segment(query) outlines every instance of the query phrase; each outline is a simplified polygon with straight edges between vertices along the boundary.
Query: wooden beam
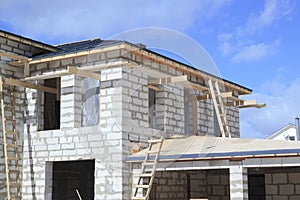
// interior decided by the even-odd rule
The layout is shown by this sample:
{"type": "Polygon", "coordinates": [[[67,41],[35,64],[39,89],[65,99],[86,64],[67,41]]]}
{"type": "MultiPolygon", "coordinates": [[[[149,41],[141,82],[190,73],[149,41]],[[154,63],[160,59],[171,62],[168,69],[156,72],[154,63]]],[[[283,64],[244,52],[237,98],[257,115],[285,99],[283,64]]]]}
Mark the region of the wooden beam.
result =
{"type": "MultiPolygon", "coordinates": [[[[241,99],[240,99],[236,96],[233,95],[233,92],[224,92],[220,94],[222,98],[231,99],[229,100],[236,101],[241,101],[241,99]]],[[[205,94],[203,95],[199,95],[197,96],[197,100],[204,100],[211,99],[211,94],[205,94]]]]}
{"type": "Polygon", "coordinates": [[[187,77],[185,74],[184,76],[180,76],[168,77],[159,79],[151,80],[148,81],[148,84],[160,85],[165,84],[174,83],[178,83],[186,81],[188,81],[187,77]]]}
{"type": "Polygon", "coordinates": [[[70,74],[67,70],[63,70],[59,71],[56,71],[40,75],[30,76],[32,77],[27,77],[21,80],[25,81],[36,80],[41,80],[55,78],[67,75],[71,75],[70,74]]]}
{"type": "Polygon", "coordinates": [[[22,56],[12,53],[8,52],[0,51],[0,56],[1,56],[12,59],[20,61],[26,61],[30,58],[23,56],[22,56]]]}
{"type": "Polygon", "coordinates": [[[242,108],[248,108],[253,107],[258,108],[262,108],[266,106],[266,104],[257,104],[256,100],[245,100],[243,101],[242,101],[240,105],[237,107],[242,108]]]}
{"type": "Polygon", "coordinates": [[[196,97],[198,101],[202,100],[206,100],[211,99],[211,95],[209,94],[205,94],[203,95],[199,95],[196,97]]]}
{"type": "Polygon", "coordinates": [[[8,64],[13,66],[20,67],[24,66],[24,63],[27,61],[11,61],[13,62],[9,62],[8,64]]]}
{"type": "Polygon", "coordinates": [[[25,62],[24,65],[24,77],[28,77],[29,76],[30,66],[28,62],[25,62]]]}
{"type": "Polygon", "coordinates": [[[50,72],[46,74],[38,75],[30,77],[25,78],[23,79],[24,81],[35,80],[41,80],[55,78],[68,75],[72,75],[72,74],[84,77],[92,78],[97,80],[101,80],[101,75],[97,73],[92,72],[85,70],[83,69],[85,68],[80,69],[73,67],[68,66],[66,70],[62,70],[58,71],[50,72]]]}
{"type": "Polygon", "coordinates": [[[148,88],[152,89],[156,91],[160,91],[162,90],[158,87],[150,84],[148,84],[148,88]]]}
{"type": "Polygon", "coordinates": [[[192,87],[194,89],[198,90],[202,92],[206,92],[209,91],[209,88],[205,86],[203,86],[199,84],[193,83],[189,81],[188,83],[185,83],[185,86],[188,87],[192,87]]]}
{"type": "Polygon", "coordinates": [[[198,103],[199,102],[195,101],[190,102],[192,103],[192,107],[193,111],[192,109],[193,120],[192,118],[193,122],[192,121],[193,125],[192,123],[193,127],[193,133],[196,135],[198,135],[198,103]]]}
{"type": "Polygon", "coordinates": [[[34,89],[46,92],[55,94],[57,93],[57,89],[56,88],[52,88],[40,85],[35,85],[31,83],[23,81],[10,78],[5,78],[3,81],[4,84],[9,85],[21,87],[34,89]]]}
{"type": "Polygon", "coordinates": [[[101,75],[97,73],[90,72],[82,69],[80,69],[73,67],[68,66],[67,69],[67,71],[68,73],[80,76],[90,78],[97,80],[101,80],[101,75]]]}

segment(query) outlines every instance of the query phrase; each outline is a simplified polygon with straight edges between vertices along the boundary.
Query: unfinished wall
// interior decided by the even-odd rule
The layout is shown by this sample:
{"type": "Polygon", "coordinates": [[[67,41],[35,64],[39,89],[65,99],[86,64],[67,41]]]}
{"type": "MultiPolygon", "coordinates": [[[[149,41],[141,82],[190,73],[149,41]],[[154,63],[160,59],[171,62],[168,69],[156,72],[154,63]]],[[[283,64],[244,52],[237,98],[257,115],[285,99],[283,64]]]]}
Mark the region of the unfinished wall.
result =
{"type": "MultiPolygon", "coordinates": [[[[23,137],[19,144],[24,143],[24,163],[22,189],[24,199],[51,199],[52,170],[53,162],[58,161],[95,159],[95,199],[129,199],[131,194],[131,173],[129,164],[124,161],[129,154],[130,142],[140,142],[143,147],[147,147],[147,140],[153,136],[158,137],[165,135],[184,134],[184,87],[180,84],[169,84],[160,86],[161,92],[157,92],[157,101],[161,106],[157,108],[157,129],[149,128],[148,107],[148,90],[147,85],[150,78],[158,78],[183,75],[182,73],[163,65],[148,61],[120,50],[107,52],[31,65],[30,75],[32,76],[64,69],[68,66],[84,67],[118,61],[123,61],[123,57],[127,56],[130,60],[142,64],[135,68],[123,68],[103,69],[101,73],[99,116],[99,125],[91,127],[82,127],[82,78],[72,75],[61,77],[60,101],[61,105],[60,120],[60,130],[51,130],[43,131],[45,105],[43,92],[30,89],[26,89],[26,95],[22,93],[25,89],[20,88],[20,93],[16,92],[16,103],[18,111],[18,127],[20,133],[23,137]],[[23,107],[25,98],[27,103],[23,107]],[[25,118],[26,125],[22,124],[25,118]]],[[[209,133],[214,134],[214,128],[211,124],[214,119],[210,100],[198,103],[198,129],[204,134],[209,133]]],[[[172,173],[165,175],[165,180],[171,182],[173,194],[163,198],[180,198],[187,193],[182,185],[186,184],[184,174],[176,175],[172,173]],[[180,179],[174,182],[173,177],[180,179]]],[[[2,40],[1,47],[16,53],[17,49],[23,47],[22,52],[31,57],[27,51],[38,51],[32,47],[25,47],[21,45],[2,40]]],[[[9,76],[22,77],[22,71],[10,71],[11,66],[6,65],[0,72],[9,76]]],[[[209,195],[224,183],[207,184],[205,193],[209,195]]],[[[234,127],[238,128],[238,110],[233,110],[232,119],[234,127]]],[[[4,184],[0,179],[0,195],[6,196],[4,184]]],[[[194,82],[202,82],[195,78],[194,82]]],[[[193,195],[199,190],[193,190],[193,195]]],[[[39,81],[40,85],[45,81],[39,81]]],[[[0,173],[1,178],[4,173],[0,173]]],[[[194,183],[198,185],[203,183],[194,183]]]]}
{"type": "Polygon", "coordinates": [[[300,174],[299,172],[295,173],[290,172],[288,173],[267,173],[265,174],[266,194],[266,200],[296,200],[300,199],[300,174]]]}
{"type": "Polygon", "coordinates": [[[169,172],[157,172],[154,181],[153,188],[150,195],[151,199],[156,200],[169,200],[173,199],[176,200],[187,199],[188,195],[187,192],[188,192],[187,187],[187,174],[183,172],[171,171],[169,172]]]}
{"type": "Polygon", "coordinates": [[[201,170],[199,171],[173,171],[157,172],[154,180],[154,184],[153,189],[151,193],[152,200],[156,200],[187,199],[199,199],[220,200],[229,200],[229,177],[228,170],[201,170]]]}
{"type": "MultiPolygon", "coordinates": [[[[24,124],[24,120],[26,113],[24,109],[26,103],[25,98],[26,100],[25,90],[24,88],[14,87],[13,92],[14,90],[14,95],[15,103],[14,101],[16,115],[18,146],[19,153],[19,157],[22,158],[23,156],[23,143],[24,135],[23,137],[24,124]]],[[[23,56],[30,56],[37,52],[41,52],[42,50],[35,47],[30,46],[21,42],[19,42],[0,37],[0,50],[2,51],[9,52],[23,56]]],[[[23,72],[22,67],[15,67],[8,64],[12,60],[4,57],[0,57],[0,75],[7,78],[19,78],[23,77],[23,72]]],[[[3,142],[2,123],[0,123],[0,183],[0,199],[4,199],[7,195],[6,186],[5,180],[6,182],[4,159],[3,146],[3,142]]],[[[9,99],[5,99],[5,102],[9,105],[11,103],[9,99]]],[[[8,86],[4,86],[4,92],[7,93],[8,86]]],[[[22,159],[19,163],[21,168],[20,169],[22,172],[22,159]]],[[[1,114],[0,117],[1,120],[1,114]]]]}

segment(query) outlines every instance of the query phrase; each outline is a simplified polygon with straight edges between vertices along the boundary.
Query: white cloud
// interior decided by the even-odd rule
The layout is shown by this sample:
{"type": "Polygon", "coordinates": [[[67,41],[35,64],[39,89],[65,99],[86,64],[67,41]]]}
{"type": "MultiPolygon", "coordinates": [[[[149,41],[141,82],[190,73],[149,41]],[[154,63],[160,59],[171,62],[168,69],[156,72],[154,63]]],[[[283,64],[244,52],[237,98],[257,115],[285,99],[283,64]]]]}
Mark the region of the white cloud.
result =
{"type": "Polygon", "coordinates": [[[295,80],[288,84],[285,83],[289,81],[278,80],[273,80],[264,84],[260,93],[254,93],[251,98],[255,99],[259,102],[268,104],[266,108],[258,109],[253,108],[251,109],[241,110],[241,133],[242,137],[260,138],[264,138],[281,128],[289,123],[294,123],[294,118],[300,116],[300,106],[299,102],[300,96],[300,79],[295,80]]]}
{"type": "Polygon", "coordinates": [[[100,1],[96,0],[84,1],[64,0],[42,1],[34,0],[22,1],[12,0],[0,5],[0,19],[12,27],[15,31],[37,39],[55,40],[68,41],[75,40],[79,38],[102,37],[108,37],[119,32],[135,28],[139,28],[153,26],[174,29],[180,31],[184,31],[192,27],[197,19],[204,21],[218,14],[219,9],[223,7],[229,0],[223,0],[213,1],[207,0],[199,1],[195,0],[183,1],[158,1],[160,0],[146,1],[130,0],[126,1],[110,0],[104,0],[100,1]]]}
{"type": "Polygon", "coordinates": [[[274,24],[281,19],[290,15],[293,8],[293,6],[289,0],[266,0],[265,2],[264,9],[260,12],[257,14],[252,14],[249,18],[245,28],[246,33],[253,33],[259,31],[264,28],[270,26],[274,24]]]}
{"type": "Polygon", "coordinates": [[[269,44],[262,43],[256,44],[254,44],[247,46],[242,47],[240,51],[233,56],[231,60],[236,63],[239,63],[243,61],[254,61],[259,60],[266,57],[271,56],[276,54],[277,48],[280,42],[280,40],[275,40],[273,43],[269,44]]]}
{"type": "Polygon", "coordinates": [[[243,25],[237,26],[232,33],[219,34],[218,38],[220,42],[219,49],[223,56],[228,56],[232,57],[231,61],[238,63],[245,61],[255,61],[259,60],[275,55],[278,50],[279,45],[279,41],[278,39],[269,44],[262,42],[256,42],[255,38],[268,28],[272,26],[276,26],[280,22],[285,19],[289,19],[291,15],[294,5],[288,0],[265,0],[264,8],[256,13],[251,13],[248,18],[247,22],[243,25]]]}

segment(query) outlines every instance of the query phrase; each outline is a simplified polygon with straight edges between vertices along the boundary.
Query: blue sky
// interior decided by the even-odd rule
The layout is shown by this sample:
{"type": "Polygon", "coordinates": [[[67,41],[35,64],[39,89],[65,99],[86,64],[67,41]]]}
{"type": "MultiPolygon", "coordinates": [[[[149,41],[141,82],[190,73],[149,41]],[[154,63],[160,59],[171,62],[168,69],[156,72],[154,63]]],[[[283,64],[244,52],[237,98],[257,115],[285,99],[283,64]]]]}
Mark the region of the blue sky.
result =
{"type": "Polygon", "coordinates": [[[74,0],[55,0],[51,1],[41,0],[1,0],[0,15],[0,28],[4,30],[32,38],[50,44],[56,44],[99,37],[104,39],[126,30],[145,27],[161,27],[178,31],[188,36],[200,44],[207,51],[218,67],[222,77],[253,89],[253,94],[250,98],[254,98],[261,102],[265,102],[268,106],[263,109],[249,109],[241,110],[241,131],[242,137],[252,137],[263,138],[282,127],[288,123],[294,123],[294,118],[300,115],[300,61],[299,57],[300,47],[300,2],[295,0],[213,0],[197,0],[193,1],[167,0],[163,1],[157,0],[147,1],[129,0],[125,1],[103,0],[78,1],[74,0]]]}

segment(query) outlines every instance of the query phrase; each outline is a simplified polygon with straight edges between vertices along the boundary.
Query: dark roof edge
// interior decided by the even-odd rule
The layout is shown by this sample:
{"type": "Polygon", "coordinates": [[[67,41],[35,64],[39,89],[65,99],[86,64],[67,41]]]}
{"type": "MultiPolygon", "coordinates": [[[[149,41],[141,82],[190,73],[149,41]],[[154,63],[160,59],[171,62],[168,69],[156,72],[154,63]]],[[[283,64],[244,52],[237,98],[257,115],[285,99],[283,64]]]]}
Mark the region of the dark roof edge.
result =
{"type": "Polygon", "coordinates": [[[22,42],[26,44],[31,45],[38,48],[54,52],[58,50],[58,48],[48,44],[38,41],[19,35],[9,32],[2,30],[0,30],[0,36],[13,40],[20,42],[22,42]]]}

